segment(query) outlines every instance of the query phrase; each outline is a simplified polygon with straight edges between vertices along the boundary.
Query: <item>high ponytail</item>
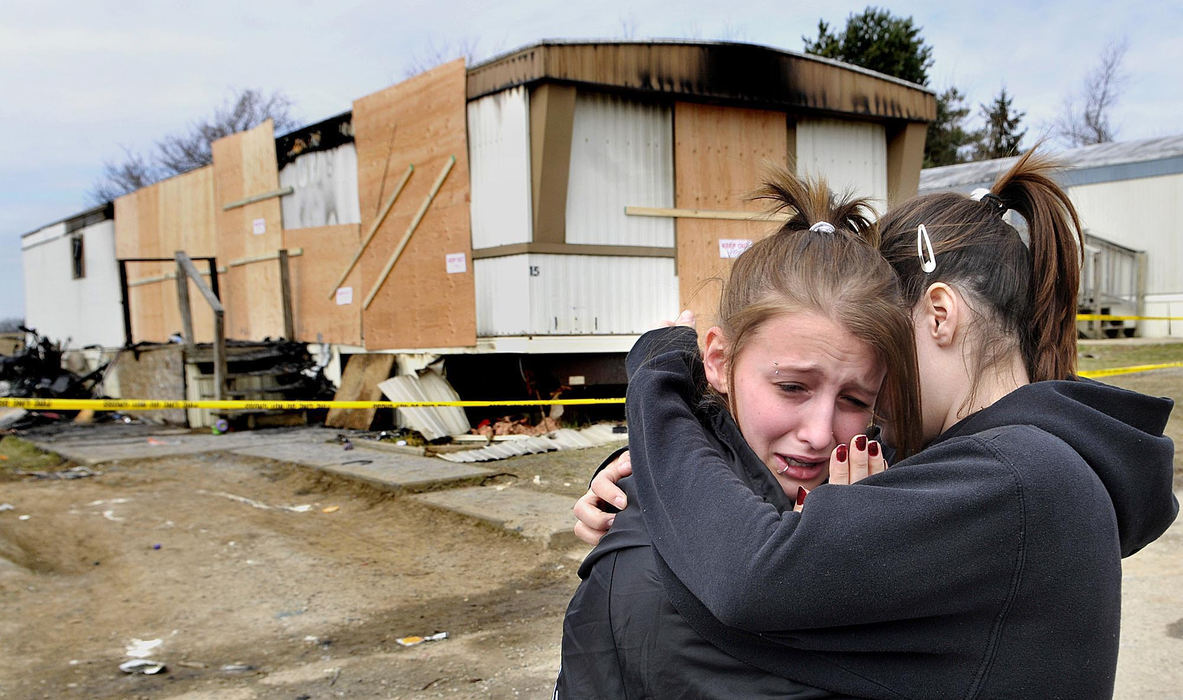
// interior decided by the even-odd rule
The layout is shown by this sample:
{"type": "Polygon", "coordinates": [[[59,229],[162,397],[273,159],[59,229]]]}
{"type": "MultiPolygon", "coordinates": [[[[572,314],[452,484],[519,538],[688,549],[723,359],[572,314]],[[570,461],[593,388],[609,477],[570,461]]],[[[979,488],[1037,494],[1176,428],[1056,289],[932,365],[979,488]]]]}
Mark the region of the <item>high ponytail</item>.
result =
{"type": "MultiPolygon", "coordinates": [[[[784,313],[811,312],[834,320],[875,351],[888,370],[877,403],[877,411],[888,422],[898,457],[917,452],[921,444],[918,379],[910,316],[904,307],[895,275],[876,249],[879,233],[869,200],[834,196],[823,181],[805,181],[783,170],[774,173],[756,196],[771,203],[773,209],[790,215],[778,231],[754,244],[736,259],[720,300],[718,323],[728,343],[728,374],[750,336],[767,320],[784,313]]],[[[727,385],[735,386],[732,375],[727,385]]],[[[728,405],[734,410],[733,396],[728,405]]]]}
{"type": "Polygon", "coordinates": [[[1055,167],[1053,162],[1030,151],[995,182],[991,189],[1006,206],[1020,214],[1026,222],[1032,260],[1031,301],[1032,318],[1025,335],[1024,357],[1032,381],[1068,378],[1075,373],[1077,355],[1076,344],[1076,318],[1082,257],[1081,224],[1069,197],[1049,176],[1055,167]]]}

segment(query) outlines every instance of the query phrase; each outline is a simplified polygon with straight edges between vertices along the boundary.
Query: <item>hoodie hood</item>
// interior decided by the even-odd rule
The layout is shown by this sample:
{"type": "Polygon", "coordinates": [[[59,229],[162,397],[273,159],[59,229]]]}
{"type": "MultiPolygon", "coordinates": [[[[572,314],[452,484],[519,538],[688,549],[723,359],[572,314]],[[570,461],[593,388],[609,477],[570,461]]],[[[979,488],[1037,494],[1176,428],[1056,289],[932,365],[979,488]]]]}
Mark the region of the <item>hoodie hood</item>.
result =
{"type": "Polygon", "coordinates": [[[939,436],[933,444],[952,438],[1008,425],[1029,424],[1058,437],[1070,446],[1090,465],[1108,492],[1116,512],[1122,557],[1133,554],[1162,534],[1178,514],[1178,503],[1173,493],[1173,443],[1163,432],[1173,406],[1171,399],[1146,395],[1085,379],[1068,381],[1043,381],[1020,387],[986,409],[964,419],[939,436]]]}

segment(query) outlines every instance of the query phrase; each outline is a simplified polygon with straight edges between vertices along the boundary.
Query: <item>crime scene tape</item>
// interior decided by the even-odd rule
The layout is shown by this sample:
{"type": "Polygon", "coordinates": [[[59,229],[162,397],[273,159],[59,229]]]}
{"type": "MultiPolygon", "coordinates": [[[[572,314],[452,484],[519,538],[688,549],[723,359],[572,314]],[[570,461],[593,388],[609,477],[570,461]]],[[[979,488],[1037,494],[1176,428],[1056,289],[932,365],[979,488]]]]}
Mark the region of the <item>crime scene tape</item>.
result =
{"type": "Polygon", "coordinates": [[[1133,316],[1100,314],[1079,314],[1075,317],[1077,321],[1109,321],[1146,320],[1169,321],[1183,321],[1183,317],[1161,316],[1133,316]]]}
{"type": "Polygon", "coordinates": [[[0,398],[0,407],[17,408],[32,410],[142,411],[172,409],[268,410],[323,409],[409,408],[446,406],[451,407],[483,407],[618,404],[624,404],[625,398],[528,400],[514,401],[312,401],[288,400],[197,400],[79,399],[18,398],[0,398]]]}
{"type": "Polygon", "coordinates": [[[1171,363],[1133,366],[1095,370],[1083,371],[1078,373],[1080,377],[1094,378],[1149,371],[1163,369],[1183,367],[1183,362],[1173,362],[1171,363]]]}

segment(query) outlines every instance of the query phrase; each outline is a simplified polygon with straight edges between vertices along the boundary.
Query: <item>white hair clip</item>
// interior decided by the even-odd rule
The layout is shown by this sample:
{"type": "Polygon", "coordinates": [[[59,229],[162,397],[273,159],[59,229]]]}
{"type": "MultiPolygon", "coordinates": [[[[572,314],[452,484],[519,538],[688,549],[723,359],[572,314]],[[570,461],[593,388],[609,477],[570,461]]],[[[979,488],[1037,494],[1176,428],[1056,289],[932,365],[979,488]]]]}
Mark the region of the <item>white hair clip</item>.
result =
{"type": "Polygon", "coordinates": [[[926,274],[933,272],[936,268],[935,254],[926,228],[924,224],[920,224],[917,228],[917,253],[921,263],[921,268],[926,274]]]}
{"type": "Polygon", "coordinates": [[[835,233],[836,229],[832,224],[824,221],[820,221],[810,226],[809,231],[813,232],[830,233],[835,233]]]}

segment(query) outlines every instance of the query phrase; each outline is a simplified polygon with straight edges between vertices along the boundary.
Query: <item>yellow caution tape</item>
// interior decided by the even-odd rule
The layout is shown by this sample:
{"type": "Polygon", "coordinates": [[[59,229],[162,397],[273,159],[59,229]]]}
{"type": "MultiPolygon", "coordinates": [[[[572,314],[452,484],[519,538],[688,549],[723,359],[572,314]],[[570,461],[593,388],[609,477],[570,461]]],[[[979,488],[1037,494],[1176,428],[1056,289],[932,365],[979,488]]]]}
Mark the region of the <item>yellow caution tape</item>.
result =
{"type": "Polygon", "coordinates": [[[1094,378],[1149,371],[1162,369],[1183,367],[1183,362],[1173,362],[1171,363],[1134,366],[1085,371],[1078,372],[1079,376],[1090,378],[1094,378]]]}
{"type": "Polygon", "coordinates": [[[624,404],[625,398],[528,400],[514,401],[406,401],[402,402],[378,401],[219,400],[185,401],[181,400],[93,399],[6,398],[0,398],[0,407],[19,408],[30,410],[144,411],[149,410],[182,409],[257,410],[401,408],[444,406],[459,407],[543,406],[558,405],[569,406],[603,404],[624,404]]]}
{"type": "Polygon", "coordinates": [[[1077,321],[1107,321],[1146,320],[1169,321],[1183,321],[1183,317],[1159,316],[1132,316],[1099,314],[1079,314],[1075,317],[1077,321]]]}

